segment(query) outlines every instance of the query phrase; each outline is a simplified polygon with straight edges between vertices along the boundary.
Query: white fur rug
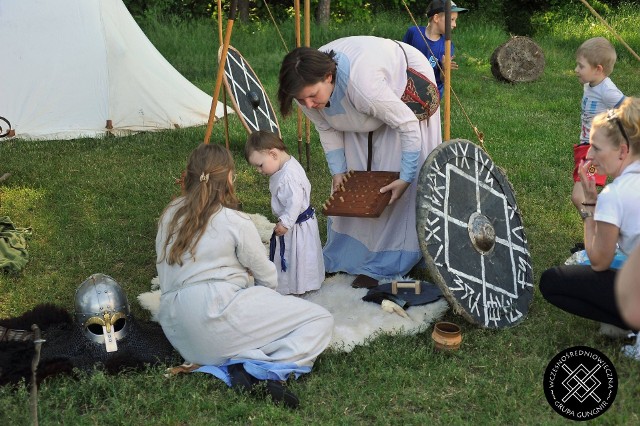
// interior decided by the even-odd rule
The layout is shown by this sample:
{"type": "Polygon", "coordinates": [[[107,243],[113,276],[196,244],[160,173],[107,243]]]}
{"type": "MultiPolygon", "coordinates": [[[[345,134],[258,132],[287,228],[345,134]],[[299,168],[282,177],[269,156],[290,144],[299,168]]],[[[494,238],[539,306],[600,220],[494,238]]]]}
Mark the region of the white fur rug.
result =
{"type": "MultiPolygon", "coordinates": [[[[428,328],[436,321],[442,317],[449,307],[444,298],[426,305],[409,307],[406,311],[408,319],[398,314],[384,311],[379,304],[361,300],[367,293],[368,289],[353,289],[350,285],[355,276],[344,274],[337,274],[326,279],[320,289],[302,296],[306,300],[319,304],[331,312],[334,317],[334,332],[330,347],[336,350],[350,352],[355,346],[365,344],[379,334],[415,334],[428,328]]],[[[156,277],[152,282],[152,291],[140,294],[138,299],[142,307],[150,311],[153,320],[155,320],[159,305],[160,294],[156,277]]],[[[252,214],[251,217],[257,227],[263,241],[267,246],[274,225],[260,214],[252,214]]]]}
{"type": "Polygon", "coordinates": [[[349,352],[357,345],[362,345],[379,334],[415,334],[428,328],[436,321],[441,318],[448,309],[448,304],[444,298],[426,305],[409,307],[406,311],[407,319],[398,314],[384,311],[379,304],[361,300],[367,293],[368,289],[354,289],[350,285],[355,277],[351,275],[337,274],[326,279],[319,290],[304,296],[305,299],[318,304],[330,311],[334,317],[334,332],[330,346],[334,349],[349,352]]]}

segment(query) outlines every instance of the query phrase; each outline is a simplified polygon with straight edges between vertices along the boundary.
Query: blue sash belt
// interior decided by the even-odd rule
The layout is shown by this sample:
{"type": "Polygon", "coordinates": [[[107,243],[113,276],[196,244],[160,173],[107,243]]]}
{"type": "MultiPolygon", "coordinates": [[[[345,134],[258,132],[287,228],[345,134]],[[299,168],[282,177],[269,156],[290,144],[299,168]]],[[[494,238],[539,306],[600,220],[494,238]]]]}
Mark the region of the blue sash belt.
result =
{"type": "MultiPolygon", "coordinates": [[[[314,216],[315,212],[314,208],[310,205],[304,212],[300,214],[296,220],[295,225],[306,221],[314,216]]],[[[281,268],[284,273],[287,269],[286,261],[284,256],[285,252],[285,248],[284,235],[278,237],[280,244],[281,268]]],[[[275,257],[276,241],[276,236],[274,231],[270,239],[269,260],[273,262],[275,257]]]]}

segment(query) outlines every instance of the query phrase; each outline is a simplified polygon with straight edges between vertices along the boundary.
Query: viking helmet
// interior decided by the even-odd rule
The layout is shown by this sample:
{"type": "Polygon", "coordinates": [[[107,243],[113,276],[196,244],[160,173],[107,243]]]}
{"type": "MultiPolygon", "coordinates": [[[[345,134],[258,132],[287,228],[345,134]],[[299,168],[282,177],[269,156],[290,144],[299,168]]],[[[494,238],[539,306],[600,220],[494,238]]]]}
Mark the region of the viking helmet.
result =
{"type": "Polygon", "coordinates": [[[125,292],[113,278],[104,274],[98,273],[90,276],[77,288],[75,298],[75,319],[88,339],[98,344],[105,345],[108,353],[117,350],[116,341],[125,337],[129,329],[130,315],[130,307],[125,292]]]}

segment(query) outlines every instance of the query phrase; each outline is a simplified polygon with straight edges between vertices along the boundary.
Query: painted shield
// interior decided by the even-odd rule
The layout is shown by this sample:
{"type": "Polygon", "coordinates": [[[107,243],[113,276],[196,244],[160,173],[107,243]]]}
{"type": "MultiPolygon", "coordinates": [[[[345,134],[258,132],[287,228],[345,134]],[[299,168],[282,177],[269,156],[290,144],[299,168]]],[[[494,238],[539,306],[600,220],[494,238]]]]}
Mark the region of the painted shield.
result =
{"type": "Polygon", "coordinates": [[[525,318],[533,298],[533,276],[532,263],[521,217],[512,187],[504,174],[480,147],[466,140],[457,139],[443,143],[431,152],[419,174],[417,202],[417,230],[421,249],[432,279],[440,288],[454,310],[468,321],[485,328],[502,328],[516,325],[525,318]]]}
{"type": "Polygon", "coordinates": [[[11,136],[12,132],[11,125],[9,121],[3,117],[0,116],[0,138],[6,137],[7,136],[11,136]]]}
{"type": "MultiPolygon", "coordinates": [[[[228,49],[223,78],[225,87],[231,99],[233,107],[242,123],[249,133],[259,130],[271,131],[281,137],[280,131],[276,115],[260,81],[257,76],[238,50],[229,45],[228,49]]],[[[218,53],[219,60],[222,53],[222,46],[218,53]]]]}

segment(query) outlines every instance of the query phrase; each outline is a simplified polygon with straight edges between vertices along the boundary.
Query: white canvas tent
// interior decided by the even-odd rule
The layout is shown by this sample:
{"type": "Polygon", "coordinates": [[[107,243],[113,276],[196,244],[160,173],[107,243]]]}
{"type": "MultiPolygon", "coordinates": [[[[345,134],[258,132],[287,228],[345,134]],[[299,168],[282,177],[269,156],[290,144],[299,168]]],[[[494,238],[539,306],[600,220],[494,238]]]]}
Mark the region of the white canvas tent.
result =
{"type": "MultiPolygon", "coordinates": [[[[0,0],[0,40],[2,44],[0,60],[0,115],[10,122],[17,138],[36,139],[68,139],[100,136],[110,132],[117,135],[127,134],[131,132],[167,129],[207,124],[212,97],[200,90],[179,73],[157,50],[147,38],[132,17],[121,0],[0,0]],[[112,128],[109,132],[106,128],[109,122],[112,128]]],[[[215,116],[222,116],[223,106],[219,102],[215,116]]]]}

